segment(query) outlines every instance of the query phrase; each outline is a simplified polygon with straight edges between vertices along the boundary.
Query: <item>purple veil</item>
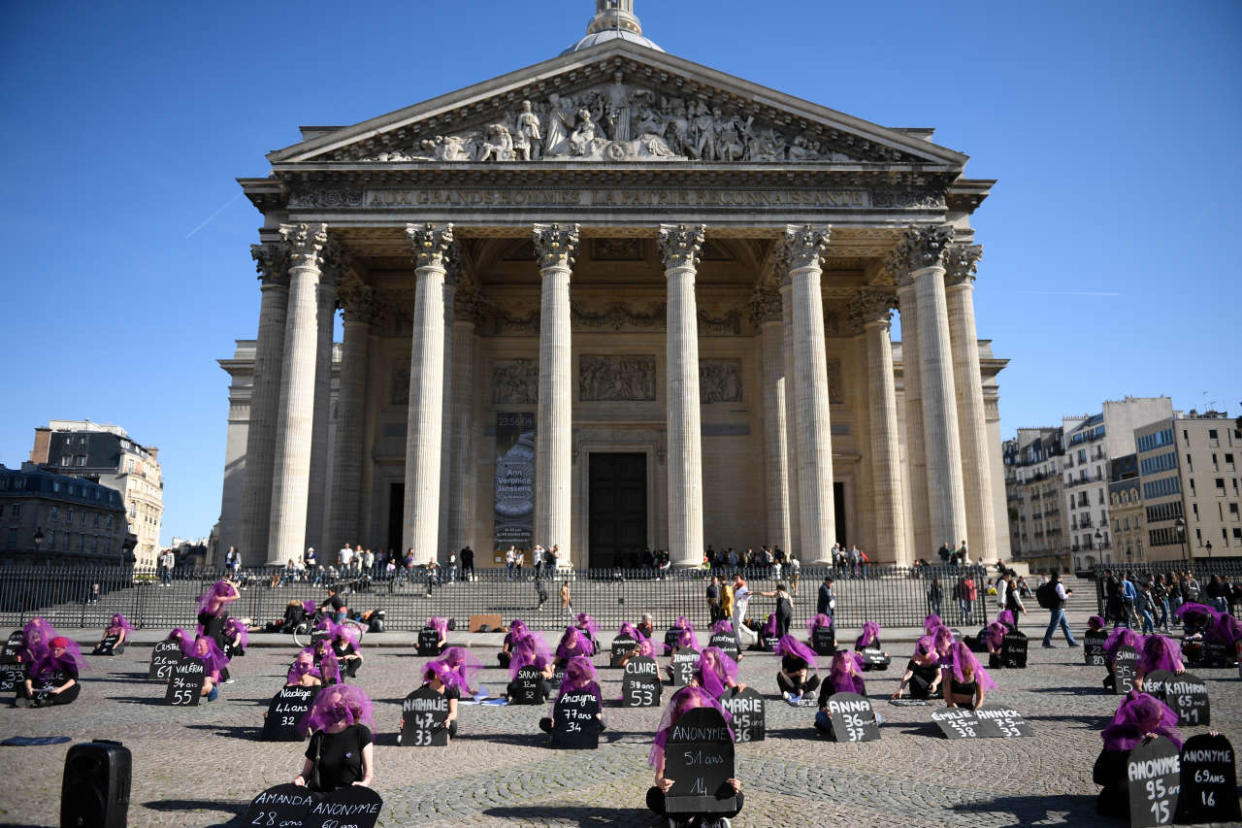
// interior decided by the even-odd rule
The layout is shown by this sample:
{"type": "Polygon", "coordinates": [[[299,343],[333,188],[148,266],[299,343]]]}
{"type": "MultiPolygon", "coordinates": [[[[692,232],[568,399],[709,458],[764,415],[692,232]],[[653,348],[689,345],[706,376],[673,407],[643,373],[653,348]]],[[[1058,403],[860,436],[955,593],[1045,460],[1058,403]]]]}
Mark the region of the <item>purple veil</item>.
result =
{"type": "Polygon", "coordinates": [[[78,676],[86,667],[86,662],[81,653],[79,645],[71,639],[61,636],[56,636],[49,640],[46,650],[32,662],[30,675],[40,678],[56,670],[64,670],[78,676]],[[59,656],[54,655],[52,649],[63,646],[64,652],[59,656]]]}
{"type": "Polygon", "coordinates": [[[565,668],[564,675],[557,697],[557,701],[567,693],[582,691],[589,691],[602,700],[601,690],[597,682],[597,675],[594,667],[588,657],[578,656],[570,659],[565,668]]]}
{"type": "Polygon", "coordinates": [[[1181,750],[1183,742],[1176,728],[1178,715],[1162,702],[1147,694],[1136,690],[1130,690],[1120,704],[1113,719],[1101,732],[1105,750],[1117,751],[1130,750],[1141,744],[1147,734],[1152,733],[1167,737],[1181,750]]]}
{"type": "Polygon", "coordinates": [[[638,639],[638,656],[645,657],[655,658],[657,654],[654,642],[648,638],[638,639]]]}
{"type": "Polygon", "coordinates": [[[438,659],[429,662],[424,666],[422,675],[425,683],[430,681],[434,677],[447,687],[455,688],[460,692],[469,692],[464,680],[455,668],[442,659],[438,659]]]}
{"type": "Polygon", "coordinates": [[[934,645],[934,640],[931,634],[920,637],[917,641],[915,647],[915,655],[925,655],[933,651],[934,645]]]}
{"type": "Polygon", "coordinates": [[[431,628],[436,629],[440,638],[447,641],[448,633],[448,618],[435,616],[427,619],[425,628],[431,628]]]}
{"type": "Polygon", "coordinates": [[[588,613],[582,612],[577,615],[576,620],[576,626],[589,633],[590,637],[593,639],[597,637],[598,628],[594,618],[588,613]]]}
{"type": "Polygon", "coordinates": [[[248,632],[244,623],[235,617],[230,616],[227,620],[224,628],[225,636],[230,639],[237,638],[240,647],[245,648],[249,646],[248,632]]]}
{"type": "Polygon", "coordinates": [[[944,654],[948,653],[950,648],[955,641],[952,629],[942,626],[935,630],[932,635],[934,647],[937,653],[944,654]]]}
{"type": "Polygon", "coordinates": [[[286,685],[295,685],[300,684],[301,677],[305,675],[310,675],[322,680],[322,675],[318,669],[314,666],[313,656],[309,658],[301,657],[309,653],[304,649],[294,661],[287,674],[286,681],[286,685]]]}
{"type": "Polygon", "coordinates": [[[31,664],[48,654],[48,642],[59,635],[52,624],[42,617],[35,617],[25,625],[23,629],[24,641],[21,652],[22,662],[31,664]]]}
{"type": "Polygon", "coordinates": [[[1107,638],[1104,645],[1104,649],[1108,663],[1111,665],[1115,659],[1118,648],[1122,646],[1132,646],[1137,652],[1143,648],[1143,637],[1128,628],[1118,627],[1107,638]]]}
{"type": "Polygon", "coordinates": [[[638,629],[638,628],[629,622],[622,622],[620,626],[618,635],[621,637],[629,637],[637,641],[643,641],[646,637],[638,629]]]}
{"type": "Polygon", "coordinates": [[[305,735],[325,729],[343,721],[350,725],[361,723],[374,729],[373,712],[373,704],[362,689],[355,685],[342,685],[338,684],[320,691],[307,714],[298,725],[299,731],[305,735]]]}
{"type": "Polygon", "coordinates": [[[683,714],[694,708],[703,707],[711,707],[722,713],[727,726],[731,721],[733,716],[704,688],[691,685],[678,690],[673,696],[663,714],[649,753],[649,764],[655,768],[664,757],[665,747],[671,734],[673,726],[683,714]]]}
{"type": "Polygon", "coordinates": [[[864,623],[862,629],[862,633],[856,640],[855,645],[855,649],[859,650],[873,645],[878,640],[878,636],[881,626],[875,622],[869,621],[864,623]]]}
{"type": "Polygon", "coordinates": [[[469,689],[476,674],[483,669],[483,662],[465,647],[456,646],[447,648],[441,656],[441,660],[452,668],[460,676],[463,689],[469,689]]]}
{"type": "Polygon", "coordinates": [[[732,622],[727,619],[721,619],[713,624],[710,629],[713,634],[720,633],[730,634],[734,632],[732,622]]]}
{"type": "Polygon", "coordinates": [[[528,634],[528,628],[522,619],[514,618],[511,623],[503,643],[508,645],[512,649],[521,638],[528,634]]]}
{"type": "Polygon", "coordinates": [[[182,628],[173,628],[165,640],[172,641],[176,641],[184,647],[190,635],[182,628]]]}
{"type": "Polygon", "coordinates": [[[702,687],[715,698],[719,698],[729,685],[730,680],[736,683],[738,672],[738,664],[718,647],[708,647],[703,650],[695,671],[695,676],[702,687]]]}
{"type": "Polygon", "coordinates": [[[933,613],[926,615],[924,623],[924,630],[926,634],[930,635],[939,627],[945,625],[938,614],[933,613]]]}
{"type": "Polygon", "coordinates": [[[1215,621],[1205,634],[1205,641],[1216,642],[1229,646],[1242,639],[1242,622],[1229,613],[1220,613],[1215,621]]]}
{"type": "Polygon", "coordinates": [[[532,666],[542,671],[551,659],[549,646],[540,633],[528,633],[513,644],[509,668],[511,679],[516,679],[518,671],[527,666],[532,666]]]}
{"type": "Polygon", "coordinates": [[[1102,631],[1106,624],[1105,620],[1102,616],[1096,615],[1091,615],[1087,621],[1088,627],[1088,632],[1095,632],[1102,631]]]}
{"type": "Polygon", "coordinates": [[[950,651],[952,659],[951,666],[953,677],[959,682],[966,682],[965,675],[968,667],[973,674],[974,679],[983,690],[987,691],[998,686],[964,642],[959,641],[954,643],[950,651]]]}
{"type": "Polygon", "coordinates": [[[1181,648],[1179,644],[1170,638],[1154,634],[1146,636],[1139,654],[1137,670],[1145,675],[1157,670],[1175,671],[1183,668],[1181,656],[1181,648]]]}
{"type": "Polygon", "coordinates": [[[199,596],[197,600],[197,614],[201,615],[205,613],[213,615],[219,615],[225,605],[222,599],[236,595],[236,591],[232,584],[225,579],[221,579],[216,582],[199,596]]]}
{"type": "Polygon", "coordinates": [[[774,646],[773,651],[778,657],[789,656],[800,659],[806,662],[810,670],[818,672],[818,667],[815,653],[805,643],[798,641],[793,635],[787,634],[779,639],[774,646]]]}
{"type": "Polygon", "coordinates": [[[590,641],[577,626],[567,627],[558,645],[555,653],[556,659],[568,659],[580,656],[589,657],[593,655],[594,649],[590,641]]]}
{"type": "Polygon", "coordinates": [[[822,627],[832,627],[832,618],[826,614],[821,613],[815,615],[808,619],[805,625],[809,637],[813,637],[815,630],[822,627]]]}
{"type": "Polygon", "coordinates": [[[676,617],[673,627],[681,629],[688,629],[693,630],[693,625],[686,615],[680,615],[676,617]]]}
{"type": "Polygon", "coordinates": [[[777,622],[775,613],[771,613],[768,615],[762,630],[764,635],[770,638],[776,636],[777,630],[777,622]]]}
{"type": "Polygon", "coordinates": [[[117,613],[111,617],[107,632],[114,630],[123,630],[127,636],[135,630],[134,626],[127,620],[123,614],[117,613]]]}
{"type": "Polygon", "coordinates": [[[687,648],[697,652],[701,652],[701,648],[692,629],[686,628],[682,628],[678,634],[676,639],[672,646],[666,646],[666,654],[670,654],[674,649],[687,648]]]}
{"type": "Polygon", "coordinates": [[[181,647],[183,656],[197,658],[203,661],[207,675],[214,679],[218,677],[221,670],[228,665],[229,660],[220,649],[215,640],[207,636],[200,635],[192,643],[182,638],[181,647]]]}
{"type": "Polygon", "coordinates": [[[828,679],[836,692],[851,692],[866,696],[865,684],[863,676],[863,659],[859,653],[845,650],[839,650],[834,654],[828,679]],[[847,668],[852,666],[852,670],[847,668]]]}
{"type": "Polygon", "coordinates": [[[1174,612],[1175,619],[1181,620],[1184,624],[1202,627],[1208,627],[1215,623],[1219,614],[1214,608],[1198,603],[1189,602],[1182,605],[1174,612]]]}
{"type": "Polygon", "coordinates": [[[996,621],[1012,628],[1016,627],[1016,621],[1013,612],[1008,609],[1002,609],[997,613],[996,621]]]}
{"type": "Polygon", "coordinates": [[[317,609],[316,603],[310,599],[305,599],[301,604],[304,611],[308,616],[313,616],[317,609]]]}
{"type": "Polygon", "coordinates": [[[987,630],[987,642],[993,650],[999,650],[1003,643],[1004,637],[1009,631],[1009,627],[999,621],[994,621],[989,624],[987,630]]]}

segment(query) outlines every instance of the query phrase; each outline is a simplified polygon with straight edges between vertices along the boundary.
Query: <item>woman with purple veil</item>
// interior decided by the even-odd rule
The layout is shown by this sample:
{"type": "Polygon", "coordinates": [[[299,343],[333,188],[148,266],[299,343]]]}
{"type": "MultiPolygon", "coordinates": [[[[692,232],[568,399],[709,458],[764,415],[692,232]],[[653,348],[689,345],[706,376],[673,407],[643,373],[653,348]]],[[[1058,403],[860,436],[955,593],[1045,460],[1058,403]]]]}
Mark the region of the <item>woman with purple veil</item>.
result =
{"type": "Polygon", "coordinates": [[[1012,631],[1017,631],[1017,625],[1015,616],[1012,610],[1008,609],[1003,609],[998,612],[996,619],[997,622],[1003,624],[1012,631]]]}
{"type": "Polygon", "coordinates": [[[25,624],[23,631],[23,643],[18,652],[18,661],[28,665],[47,655],[49,647],[48,642],[59,635],[52,624],[42,617],[35,617],[25,624]]]}
{"type": "Polygon", "coordinates": [[[324,684],[329,685],[342,683],[342,677],[340,671],[339,662],[331,646],[329,639],[320,639],[309,647],[304,649],[303,652],[310,652],[315,665],[320,673],[324,684]]]}
{"type": "Polygon", "coordinates": [[[994,669],[1004,667],[1001,656],[1004,638],[1011,631],[1005,624],[999,621],[993,621],[988,625],[984,639],[984,643],[989,656],[989,668],[994,669]]]}
{"type": "Polygon", "coordinates": [[[567,694],[590,693],[601,702],[600,712],[596,714],[599,732],[603,732],[606,728],[602,713],[602,696],[595,669],[588,656],[576,656],[569,659],[565,667],[563,678],[550,715],[539,720],[539,728],[546,733],[551,733],[553,726],[553,717],[555,710],[555,703],[567,694]]]}
{"type": "MultiPolygon", "coordinates": [[[[422,687],[428,688],[448,699],[448,713],[442,728],[447,730],[449,738],[456,738],[458,731],[458,707],[460,698],[468,690],[461,676],[454,667],[442,659],[429,661],[424,667],[422,675],[423,681],[422,687]]],[[[400,734],[397,741],[400,743],[400,734]]]]}
{"type": "Polygon", "coordinates": [[[833,695],[844,692],[854,693],[866,697],[865,682],[863,676],[863,658],[859,653],[846,650],[839,650],[834,654],[830,670],[821,687],[818,699],[818,709],[814,722],[815,729],[824,735],[833,736],[831,714],[828,703],[833,695]]]}
{"type": "Polygon", "coordinates": [[[924,631],[925,635],[931,635],[939,626],[944,626],[944,622],[938,614],[933,613],[925,616],[924,627],[924,631]]]}
{"type": "Polygon", "coordinates": [[[224,627],[228,614],[228,605],[240,597],[237,587],[228,579],[222,579],[216,582],[197,598],[197,634],[210,636],[222,651],[224,646],[224,627]]]}
{"type": "Polygon", "coordinates": [[[649,637],[642,632],[639,627],[629,622],[622,622],[620,626],[618,636],[628,637],[638,641],[642,640],[649,637]]]}
{"type": "Polygon", "coordinates": [[[481,660],[467,648],[455,646],[446,649],[443,653],[440,660],[453,669],[460,679],[460,685],[464,693],[471,695],[475,693],[473,685],[475,676],[483,670],[484,666],[481,660]]]}
{"type": "Polygon", "coordinates": [[[100,654],[103,650],[104,644],[110,635],[117,637],[109,653],[113,655],[118,655],[124,652],[126,642],[129,636],[135,629],[123,614],[117,613],[112,616],[105,628],[100,640],[94,649],[93,654],[100,654]]]}
{"type": "Polygon", "coordinates": [[[693,625],[686,615],[679,615],[669,629],[663,648],[664,655],[670,656],[676,645],[675,642],[682,637],[684,633],[688,631],[693,639],[693,625]]]}
{"type": "Polygon", "coordinates": [[[800,702],[803,695],[814,691],[820,682],[815,653],[792,635],[788,634],[779,639],[774,646],[774,652],[780,659],[780,669],[777,675],[777,682],[781,693],[789,703],[796,704],[800,702]]]}
{"type": "Polygon", "coordinates": [[[317,687],[323,684],[322,675],[315,665],[313,656],[309,650],[302,650],[291,665],[286,677],[286,686],[307,687],[317,687]]]}
{"type": "Polygon", "coordinates": [[[966,706],[972,709],[978,709],[982,706],[987,691],[996,687],[996,684],[964,642],[956,641],[949,649],[950,664],[943,668],[942,685],[944,689],[944,698],[948,707],[966,706]]]}
{"type": "Polygon", "coordinates": [[[1213,608],[1203,604],[1190,602],[1183,604],[1174,613],[1174,617],[1182,622],[1185,636],[1190,637],[1203,634],[1216,623],[1219,613],[1213,608]]]}
{"type": "Polygon", "coordinates": [[[746,685],[738,681],[738,664],[719,648],[710,646],[703,649],[691,683],[705,689],[714,698],[719,699],[727,692],[739,692],[745,689],[746,685]]]}
{"type": "Polygon", "coordinates": [[[1094,639],[1106,639],[1108,636],[1105,619],[1099,615],[1093,615],[1088,618],[1086,631],[1083,638],[1094,639]]]}
{"type": "Polygon", "coordinates": [[[500,668],[509,668],[514,648],[518,641],[530,632],[522,619],[514,618],[502,642],[502,649],[497,655],[500,668]]]}
{"type": "Polygon", "coordinates": [[[1116,627],[1105,641],[1104,648],[1107,674],[1103,681],[1104,688],[1111,691],[1114,687],[1115,681],[1114,665],[1117,652],[1122,645],[1132,647],[1136,652],[1141,650],[1143,646],[1143,637],[1128,627],[1116,627]]]}
{"type": "Polygon", "coordinates": [[[589,614],[585,612],[577,613],[575,625],[585,634],[595,648],[598,651],[598,641],[597,636],[598,628],[595,619],[589,614]]]}
{"type": "Polygon", "coordinates": [[[194,641],[188,644],[183,639],[182,646],[182,652],[184,656],[200,659],[203,663],[205,676],[201,694],[208,701],[214,701],[218,698],[220,685],[229,660],[213,639],[205,635],[199,635],[194,641]]]}
{"type": "Polygon", "coordinates": [[[539,683],[540,701],[545,701],[554,692],[550,682],[555,671],[549,647],[541,634],[529,632],[515,643],[508,667],[512,681],[506,687],[506,696],[511,699],[517,695],[517,677],[520,670],[529,667],[538,671],[542,677],[539,683]]]}
{"type": "Polygon", "coordinates": [[[427,619],[424,628],[437,630],[438,640],[437,645],[439,653],[443,653],[448,647],[447,637],[449,631],[447,618],[435,616],[427,619]]]}
{"type": "Polygon", "coordinates": [[[856,640],[854,649],[859,651],[871,647],[883,649],[878,635],[882,627],[876,622],[869,621],[864,623],[860,636],[856,640]]]}
{"type": "Polygon", "coordinates": [[[225,653],[231,658],[245,655],[245,650],[249,643],[247,626],[244,620],[230,616],[226,621],[224,629],[225,645],[225,653]]]}
{"type": "MultiPolygon", "coordinates": [[[[655,771],[653,785],[647,792],[646,801],[648,808],[659,817],[666,816],[666,796],[674,781],[664,776],[666,765],[666,747],[676,724],[684,715],[695,708],[710,707],[720,712],[727,726],[732,720],[731,714],[722,708],[719,702],[703,688],[691,685],[678,690],[671,698],[663,714],[649,753],[649,764],[655,771]]],[[[744,799],[740,782],[735,778],[729,778],[725,783],[736,798],[736,810],[723,814],[719,813],[694,817],[686,814],[686,819],[697,819],[699,825],[710,825],[709,819],[717,819],[716,825],[729,825],[728,820],[737,815],[743,807],[744,799]]],[[[670,825],[677,824],[670,818],[670,825]]],[[[733,738],[731,729],[728,737],[733,738]]]]}
{"type": "Polygon", "coordinates": [[[718,633],[725,634],[732,634],[734,631],[732,622],[729,619],[725,618],[717,621],[710,627],[710,630],[713,635],[718,633]]]}
{"type": "Polygon", "coordinates": [[[187,631],[179,627],[171,630],[165,640],[176,642],[184,649],[187,643],[192,640],[187,631]]]}
{"type": "Polygon", "coordinates": [[[1153,634],[1145,637],[1135,670],[1134,688],[1142,691],[1145,677],[1152,672],[1160,670],[1181,674],[1186,672],[1181,655],[1181,647],[1177,642],[1165,636],[1153,634]]]}
{"type": "Polygon", "coordinates": [[[14,704],[18,707],[34,707],[67,705],[76,700],[81,688],[78,678],[85,664],[77,643],[60,635],[48,639],[45,647],[41,647],[40,654],[33,661],[26,663],[24,680],[16,686],[17,694],[14,704]]]}
{"type": "Polygon", "coordinates": [[[897,690],[892,695],[892,699],[900,699],[908,686],[911,699],[926,700],[937,695],[941,679],[941,672],[939,668],[939,657],[936,652],[933,635],[925,635],[917,641],[914,653],[908,663],[897,690]]]}
{"type": "Polygon", "coordinates": [[[824,628],[830,628],[834,625],[831,616],[823,613],[819,613],[809,618],[805,624],[808,638],[808,644],[814,646],[815,633],[817,629],[824,628]]]}
{"type": "Polygon", "coordinates": [[[1176,712],[1154,697],[1136,690],[1131,690],[1123,698],[1112,720],[1102,731],[1103,748],[1093,767],[1093,781],[1102,787],[1097,799],[1097,814],[1129,819],[1129,795],[1127,769],[1130,752],[1150,738],[1161,736],[1169,739],[1180,751],[1183,741],[1176,727],[1178,719],[1176,712]]]}
{"type": "Polygon", "coordinates": [[[310,709],[299,725],[300,732],[311,734],[302,770],[293,781],[294,785],[305,786],[316,792],[327,792],[354,785],[369,787],[374,776],[374,761],[372,740],[373,706],[366,694],[357,686],[337,685],[319,692],[310,709]]]}
{"type": "Polygon", "coordinates": [[[330,646],[340,666],[344,668],[346,677],[355,678],[357,671],[362,665],[365,660],[360,651],[359,631],[351,625],[338,625],[332,635],[330,646]]]}
{"type": "Polygon", "coordinates": [[[555,663],[557,667],[563,667],[571,658],[582,657],[589,659],[594,655],[594,648],[590,641],[577,626],[571,626],[566,629],[559,642],[555,652],[555,663]]]}
{"type": "Polygon", "coordinates": [[[674,670],[672,662],[673,654],[679,650],[693,651],[701,654],[702,650],[692,629],[688,627],[679,628],[676,638],[671,643],[665,645],[666,654],[670,657],[670,663],[664,667],[665,671],[671,682],[674,675],[674,670]]]}

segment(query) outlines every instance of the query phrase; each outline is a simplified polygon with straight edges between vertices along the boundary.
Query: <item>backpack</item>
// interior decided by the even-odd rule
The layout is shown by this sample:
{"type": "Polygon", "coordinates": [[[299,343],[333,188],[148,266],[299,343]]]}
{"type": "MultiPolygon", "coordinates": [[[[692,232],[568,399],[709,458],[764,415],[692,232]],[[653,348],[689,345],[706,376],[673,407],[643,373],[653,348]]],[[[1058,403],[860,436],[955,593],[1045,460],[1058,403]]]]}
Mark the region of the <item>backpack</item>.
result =
{"type": "Polygon", "coordinates": [[[1036,589],[1036,599],[1039,607],[1051,610],[1059,607],[1059,599],[1055,590],[1055,582],[1051,581],[1047,581],[1036,589]]]}

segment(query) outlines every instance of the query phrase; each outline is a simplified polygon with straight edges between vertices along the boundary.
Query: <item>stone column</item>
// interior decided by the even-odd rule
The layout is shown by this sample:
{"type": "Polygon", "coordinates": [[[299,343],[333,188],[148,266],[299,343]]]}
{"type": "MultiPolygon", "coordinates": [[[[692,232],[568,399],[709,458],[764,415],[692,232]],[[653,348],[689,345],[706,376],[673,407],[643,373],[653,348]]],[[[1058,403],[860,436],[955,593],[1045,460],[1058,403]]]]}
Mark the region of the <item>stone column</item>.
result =
{"type": "Polygon", "coordinates": [[[571,318],[569,289],[572,267],[579,240],[579,225],[535,224],[533,233],[542,282],[539,344],[534,535],[533,542],[549,548],[559,544],[562,561],[573,562],[571,527],[572,455],[572,403],[573,399],[571,318]]]}
{"type": "Polygon", "coordinates": [[[280,565],[303,554],[308,502],[314,406],[318,329],[318,291],[322,250],[327,240],[327,224],[280,225],[280,231],[290,249],[290,282],[273,481],[267,564],[280,565]]]}
{"type": "Polygon", "coordinates": [[[246,566],[257,566],[266,563],[272,489],[272,472],[275,455],[277,414],[279,404],[288,296],[288,248],[282,244],[252,245],[251,251],[262,280],[262,296],[251,395],[240,520],[239,551],[246,566]]]}
{"type": "Polygon", "coordinates": [[[932,541],[927,495],[927,478],[923,428],[921,371],[919,359],[917,311],[913,283],[898,277],[898,300],[902,330],[902,347],[906,450],[906,480],[910,494],[910,523],[914,546],[911,552],[912,558],[924,558],[937,563],[933,556],[941,540],[932,541]]]}
{"type": "Polygon", "coordinates": [[[760,395],[763,402],[766,511],[766,528],[765,541],[775,545],[789,553],[792,549],[788,491],[785,393],[784,344],[781,314],[781,297],[779,291],[771,288],[755,292],[751,301],[752,321],[760,331],[762,383],[760,395]]]}
{"type": "Polygon", "coordinates": [[[944,257],[953,232],[947,225],[911,229],[901,241],[895,255],[904,276],[899,284],[913,283],[916,309],[928,502],[932,542],[957,544],[966,534],[965,499],[962,472],[960,443],[944,280],[944,257]]]}
{"type": "Polygon", "coordinates": [[[872,558],[881,562],[908,566],[913,560],[906,541],[906,525],[903,498],[895,382],[890,333],[891,327],[890,310],[897,298],[887,291],[868,288],[861,291],[850,307],[853,324],[863,329],[867,353],[869,417],[876,555],[872,558]]]}
{"type": "Polygon", "coordinates": [[[973,302],[974,273],[983,248],[977,245],[951,245],[947,258],[946,292],[960,437],[966,508],[967,539],[972,561],[996,562],[997,557],[995,516],[991,483],[991,460],[973,302]]]}
{"type": "Polygon", "coordinates": [[[413,312],[410,383],[407,425],[403,526],[403,549],[413,547],[416,563],[427,563],[434,559],[438,546],[441,444],[443,428],[444,346],[444,288],[446,277],[445,258],[453,241],[452,225],[410,225],[405,229],[413,244],[416,269],[415,302],[413,312]]]}
{"type": "Polygon", "coordinates": [[[326,519],[328,508],[327,480],[330,454],[329,433],[331,422],[331,390],[333,339],[338,281],[341,264],[341,252],[335,242],[330,239],[324,250],[324,264],[318,291],[317,316],[316,368],[307,518],[304,543],[322,552],[325,544],[326,519]]]}
{"type": "Polygon", "coordinates": [[[659,244],[664,262],[667,290],[666,390],[669,554],[673,567],[699,567],[704,552],[703,529],[703,495],[697,316],[695,289],[696,270],[705,234],[705,226],[660,225],[659,244]]]}
{"type": "Polygon", "coordinates": [[[360,529],[366,407],[369,338],[377,313],[373,290],[355,277],[345,281],[340,290],[343,313],[343,344],[338,401],[338,415],[333,468],[333,491],[330,500],[329,527],[320,559],[326,563],[346,543],[354,544],[363,541],[360,529]]]}
{"type": "Polygon", "coordinates": [[[796,554],[800,561],[807,560],[804,555],[801,540],[801,524],[799,503],[800,493],[798,478],[798,433],[794,378],[795,366],[793,296],[792,285],[786,275],[782,276],[779,290],[782,304],[782,345],[783,365],[782,392],[785,415],[786,485],[788,500],[790,547],[789,554],[796,554]]]}
{"type": "Polygon", "coordinates": [[[479,298],[476,291],[457,290],[455,299],[454,344],[453,348],[454,372],[457,379],[453,384],[454,414],[451,420],[453,473],[450,494],[449,539],[450,548],[456,551],[472,543],[475,486],[473,437],[475,428],[474,393],[474,347],[479,298]]]}
{"type": "Polygon", "coordinates": [[[829,227],[790,226],[785,231],[784,246],[789,272],[793,318],[794,372],[797,430],[797,455],[802,554],[799,559],[811,563],[826,563],[831,561],[830,551],[835,541],[835,525],[832,458],[826,347],[821,280],[822,274],[821,259],[829,238],[829,227]]]}
{"type": "Polygon", "coordinates": [[[457,375],[455,370],[454,351],[455,332],[454,325],[456,289],[461,267],[460,257],[456,255],[456,245],[452,245],[446,258],[446,278],[443,291],[444,302],[443,349],[444,379],[442,394],[442,423],[439,518],[437,536],[440,547],[436,551],[436,556],[441,565],[446,565],[450,540],[449,527],[453,490],[453,409],[455,384],[466,379],[457,375]]]}

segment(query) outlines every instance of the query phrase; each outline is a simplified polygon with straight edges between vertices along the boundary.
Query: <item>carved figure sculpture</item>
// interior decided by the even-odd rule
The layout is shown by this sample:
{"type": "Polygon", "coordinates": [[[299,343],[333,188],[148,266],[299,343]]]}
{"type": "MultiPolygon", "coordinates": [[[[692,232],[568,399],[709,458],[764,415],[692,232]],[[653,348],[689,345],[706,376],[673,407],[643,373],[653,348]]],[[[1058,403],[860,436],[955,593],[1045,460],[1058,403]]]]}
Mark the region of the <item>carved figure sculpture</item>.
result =
{"type": "Polygon", "coordinates": [[[577,122],[573,131],[570,135],[569,140],[572,155],[582,156],[591,154],[596,136],[596,128],[589,110],[585,108],[580,108],[577,113],[577,122]]]}
{"type": "Polygon", "coordinates": [[[544,146],[544,154],[548,156],[568,154],[568,138],[573,126],[573,118],[572,113],[573,101],[568,99],[562,100],[558,94],[552,92],[548,99],[549,109],[547,119],[547,127],[544,146]]]}
{"type": "Polygon", "coordinates": [[[618,71],[613,74],[614,82],[607,91],[605,114],[607,121],[608,130],[614,142],[625,142],[631,140],[631,112],[629,91],[622,82],[623,74],[618,71]]]}
{"type": "Polygon", "coordinates": [[[493,160],[500,161],[510,161],[515,159],[513,138],[509,130],[505,125],[497,123],[488,126],[486,135],[480,145],[478,162],[493,160]]]}
{"type": "Polygon", "coordinates": [[[542,136],[540,119],[532,110],[532,103],[528,100],[524,100],[521,105],[521,111],[516,118],[516,128],[514,136],[514,148],[517,155],[523,160],[528,161],[539,158],[542,147],[542,136]]]}

